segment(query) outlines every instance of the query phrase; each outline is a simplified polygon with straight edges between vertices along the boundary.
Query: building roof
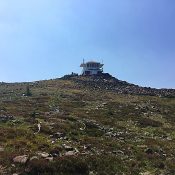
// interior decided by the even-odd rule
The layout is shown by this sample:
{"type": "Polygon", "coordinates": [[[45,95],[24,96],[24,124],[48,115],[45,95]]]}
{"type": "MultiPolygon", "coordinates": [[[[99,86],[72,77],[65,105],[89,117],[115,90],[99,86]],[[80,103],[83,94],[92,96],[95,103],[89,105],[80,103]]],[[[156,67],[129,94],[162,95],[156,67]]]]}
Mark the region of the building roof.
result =
{"type": "Polygon", "coordinates": [[[91,64],[95,63],[100,64],[100,62],[90,61],[89,61],[84,64],[91,64]]]}
{"type": "Polygon", "coordinates": [[[88,64],[100,64],[100,68],[101,67],[105,64],[101,64],[100,62],[93,61],[89,61],[85,63],[83,63],[79,66],[82,67],[83,67],[88,64]]]}

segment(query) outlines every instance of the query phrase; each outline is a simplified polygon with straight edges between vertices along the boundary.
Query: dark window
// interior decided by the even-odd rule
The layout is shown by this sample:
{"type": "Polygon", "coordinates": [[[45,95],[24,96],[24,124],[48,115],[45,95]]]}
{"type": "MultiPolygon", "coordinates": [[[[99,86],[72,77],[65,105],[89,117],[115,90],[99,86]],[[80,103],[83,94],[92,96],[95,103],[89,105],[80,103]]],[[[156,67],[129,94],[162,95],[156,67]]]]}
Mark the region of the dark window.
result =
{"type": "Polygon", "coordinates": [[[90,71],[85,71],[85,75],[90,75],[90,71]]]}

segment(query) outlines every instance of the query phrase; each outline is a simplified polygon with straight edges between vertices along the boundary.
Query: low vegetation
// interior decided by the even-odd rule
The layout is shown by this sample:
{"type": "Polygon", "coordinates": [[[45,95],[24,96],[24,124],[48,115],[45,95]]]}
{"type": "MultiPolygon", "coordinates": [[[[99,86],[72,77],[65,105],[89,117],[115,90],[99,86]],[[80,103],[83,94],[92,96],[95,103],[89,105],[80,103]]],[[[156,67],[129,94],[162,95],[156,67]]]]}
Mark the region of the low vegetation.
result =
{"type": "MultiPolygon", "coordinates": [[[[0,84],[0,174],[36,175],[40,174],[67,175],[160,175],[171,175],[175,174],[175,99],[173,96],[148,95],[139,94],[119,93],[113,89],[105,88],[103,83],[100,87],[93,88],[98,83],[93,84],[93,80],[89,85],[89,77],[79,77],[75,77],[29,83],[0,84]],[[83,85],[86,80],[88,86],[83,85]]],[[[103,80],[106,82],[111,80],[103,80]]]]}

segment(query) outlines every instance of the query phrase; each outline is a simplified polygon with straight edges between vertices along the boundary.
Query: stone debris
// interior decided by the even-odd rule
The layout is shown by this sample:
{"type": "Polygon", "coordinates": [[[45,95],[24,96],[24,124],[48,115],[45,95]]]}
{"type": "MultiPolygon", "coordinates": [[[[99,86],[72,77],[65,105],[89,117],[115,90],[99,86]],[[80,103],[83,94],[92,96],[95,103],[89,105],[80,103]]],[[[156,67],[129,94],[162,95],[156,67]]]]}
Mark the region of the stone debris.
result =
{"type": "Polygon", "coordinates": [[[50,150],[50,155],[53,157],[59,157],[60,155],[60,151],[56,150],[52,150],[51,152],[50,150]]]}
{"type": "Polygon", "coordinates": [[[175,97],[175,89],[158,89],[147,87],[141,87],[137,85],[131,84],[125,81],[118,80],[118,79],[113,77],[109,74],[104,74],[97,76],[98,75],[90,76],[85,76],[87,77],[81,76],[72,77],[68,76],[60,79],[68,80],[72,80],[77,84],[77,88],[81,88],[84,87],[93,90],[102,90],[113,91],[119,94],[129,94],[142,95],[146,95],[162,97],[175,97]]]}
{"type": "MultiPolygon", "coordinates": [[[[47,152],[37,152],[30,158],[26,155],[22,156],[18,156],[13,159],[14,163],[26,164],[28,161],[39,160],[43,161],[47,163],[55,160],[55,162],[65,156],[88,155],[110,155],[121,158],[121,160],[128,160],[124,163],[134,160],[134,156],[133,152],[135,147],[131,144],[125,145],[128,147],[122,146],[131,140],[135,142],[134,146],[137,146],[138,153],[144,153],[145,157],[151,158],[155,155],[163,159],[170,156],[160,148],[144,145],[139,145],[144,143],[145,139],[153,138],[156,140],[161,139],[161,141],[165,140],[170,141],[174,140],[171,134],[167,135],[163,133],[153,133],[146,129],[135,134],[136,127],[139,127],[138,122],[138,118],[148,118],[156,120],[163,116],[162,112],[159,114],[162,109],[153,101],[141,101],[140,104],[136,104],[137,100],[130,105],[130,99],[127,100],[128,104],[118,103],[112,100],[108,103],[106,98],[101,101],[90,103],[89,101],[83,110],[76,112],[67,112],[63,102],[60,113],[59,108],[47,113],[44,113],[42,121],[42,134],[45,134],[44,129],[46,130],[47,138],[48,140],[48,135],[50,135],[48,142],[54,144],[52,148],[44,142],[39,150],[45,151],[47,152]],[[127,107],[133,111],[127,113],[129,117],[132,116],[138,115],[134,121],[126,117],[127,122],[125,123],[121,120],[119,111],[123,112],[127,107]],[[100,116],[102,111],[102,115],[108,115],[110,111],[112,113],[111,122],[101,121],[100,119],[96,119],[96,114],[100,116]],[[114,116],[119,118],[117,125],[110,125],[113,121],[114,116]],[[68,131],[63,129],[68,127],[69,125],[73,126],[73,130],[68,131]],[[99,134],[98,139],[91,135],[92,132],[99,134]],[[110,149],[106,149],[105,145],[106,141],[109,145],[110,149]],[[113,143],[118,143],[119,146],[113,148],[113,143]],[[61,148],[55,146],[61,143],[61,148]],[[88,115],[83,115],[84,110],[86,112],[88,115]],[[83,135],[83,137],[79,137],[79,133],[83,135]],[[48,127],[44,127],[46,122],[48,127]],[[94,113],[95,115],[90,115],[94,113]]],[[[148,95],[158,95],[161,91],[154,89],[144,88],[133,85],[112,78],[105,78],[103,79],[99,77],[93,78],[85,82],[84,80],[79,80],[78,84],[86,85],[95,90],[110,90],[119,93],[143,94],[144,93],[148,95]]],[[[14,122],[13,116],[4,115],[4,110],[2,115],[0,115],[0,121],[13,120],[10,124],[14,122]]],[[[41,123],[38,122],[34,124],[38,126],[38,133],[41,131],[41,123]]],[[[0,152],[4,152],[4,147],[0,145],[0,152]]],[[[159,164],[160,168],[164,168],[164,164],[159,164]]],[[[90,171],[90,174],[96,174],[96,171],[90,171]]],[[[167,114],[169,110],[163,109],[167,114]]],[[[18,167],[18,164],[13,164],[17,167],[18,167]]],[[[80,103],[82,99],[80,95],[80,103]]],[[[77,100],[74,99],[76,104],[77,100]]]]}
{"type": "Polygon", "coordinates": [[[90,151],[92,148],[91,144],[86,144],[88,145],[84,145],[83,149],[84,147],[84,150],[86,150],[90,151]]]}
{"type": "Polygon", "coordinates": [[[105,133],[103,134],[107,137],[116,137],[124,134],[126,135],[129,133],[123,133],[122,131],[122,133],[114,131],[114,128],[106,127],[102,125],[101,125],[94,120],[86,119],[84,117],[84,120],[83,118],[81,122],[79,119],[79,122],[84,124],[85,127],[84,130],[87,128],[95,128],[105,133]]]}
{"type": "Polygon", "coordinates": [[[115,133],[111,132],[107,132],[105,135],[105,136],[110,137],[116,137],[118,135],[115,133]]]}
{"type": "Polygon", "coordinates": [[[52,138],[54,138],[59,139],[65,137],[65,134],[60,132],[58,132],[54,134],[53,133],[52,138]]]}
{"type": "Polygon", "coordinates": [[[154,173],[148,171],[146,172],[140,173],[140,175],[154,175],[154,173]]]}
{"type": "Polygon", "coordinates": [[[41,123],[39,123],[37,124],[38,130],[35,134],[38,134],[41,130],[41,123]]]}
{"type": "Polygon", "coordinates": [[[81,129],[79,130],[84,131],[86,129],[86,125],[83,121],[79,120],[77,121],[83,126],[79,128],[81,129]]]}
{"type": "Polygon", "coordinates": [[[0,121],[5,122],[10,121],[8,120],[13,120],[14,118],[14,116],[10,115],[0,115],[0,121]]]}
{"type": "Polygon", "coordinates": [[[6,168],[8,168],[1,165],[0,166],[0,175],[7,175],[7,173],[6,168]]]}
{"type": "Polygon", "coordinates": [[[74,151],[74,148],[70,146],[64,145],[63,145],[65,150],[68,151],[74,151]]]}
{"type": "Polygon", "coordinates": [[[155,152],[151,149],[149,148],[145,150],[145,153],[149,155],[155,154],[153,153],[155,152]]]}
{"type": "Polygon", "coordinates": [[[124,152],[120,150],[116,151],[113,151],[114,154],[120,155],[124,155],[124,152]]]}

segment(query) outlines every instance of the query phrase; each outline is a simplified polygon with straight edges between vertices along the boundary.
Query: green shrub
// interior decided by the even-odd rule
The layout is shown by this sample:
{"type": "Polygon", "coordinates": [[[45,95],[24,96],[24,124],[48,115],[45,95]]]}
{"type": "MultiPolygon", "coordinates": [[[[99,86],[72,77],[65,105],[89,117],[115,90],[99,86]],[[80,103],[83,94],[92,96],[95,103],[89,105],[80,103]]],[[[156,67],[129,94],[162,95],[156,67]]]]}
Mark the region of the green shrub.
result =
{"type": "Polygon", "coordinates": [[[29,86],[27,86],[26,89],[25,95],[28,96],[32,96],[32,94],[30,90],[29,86]]]}

